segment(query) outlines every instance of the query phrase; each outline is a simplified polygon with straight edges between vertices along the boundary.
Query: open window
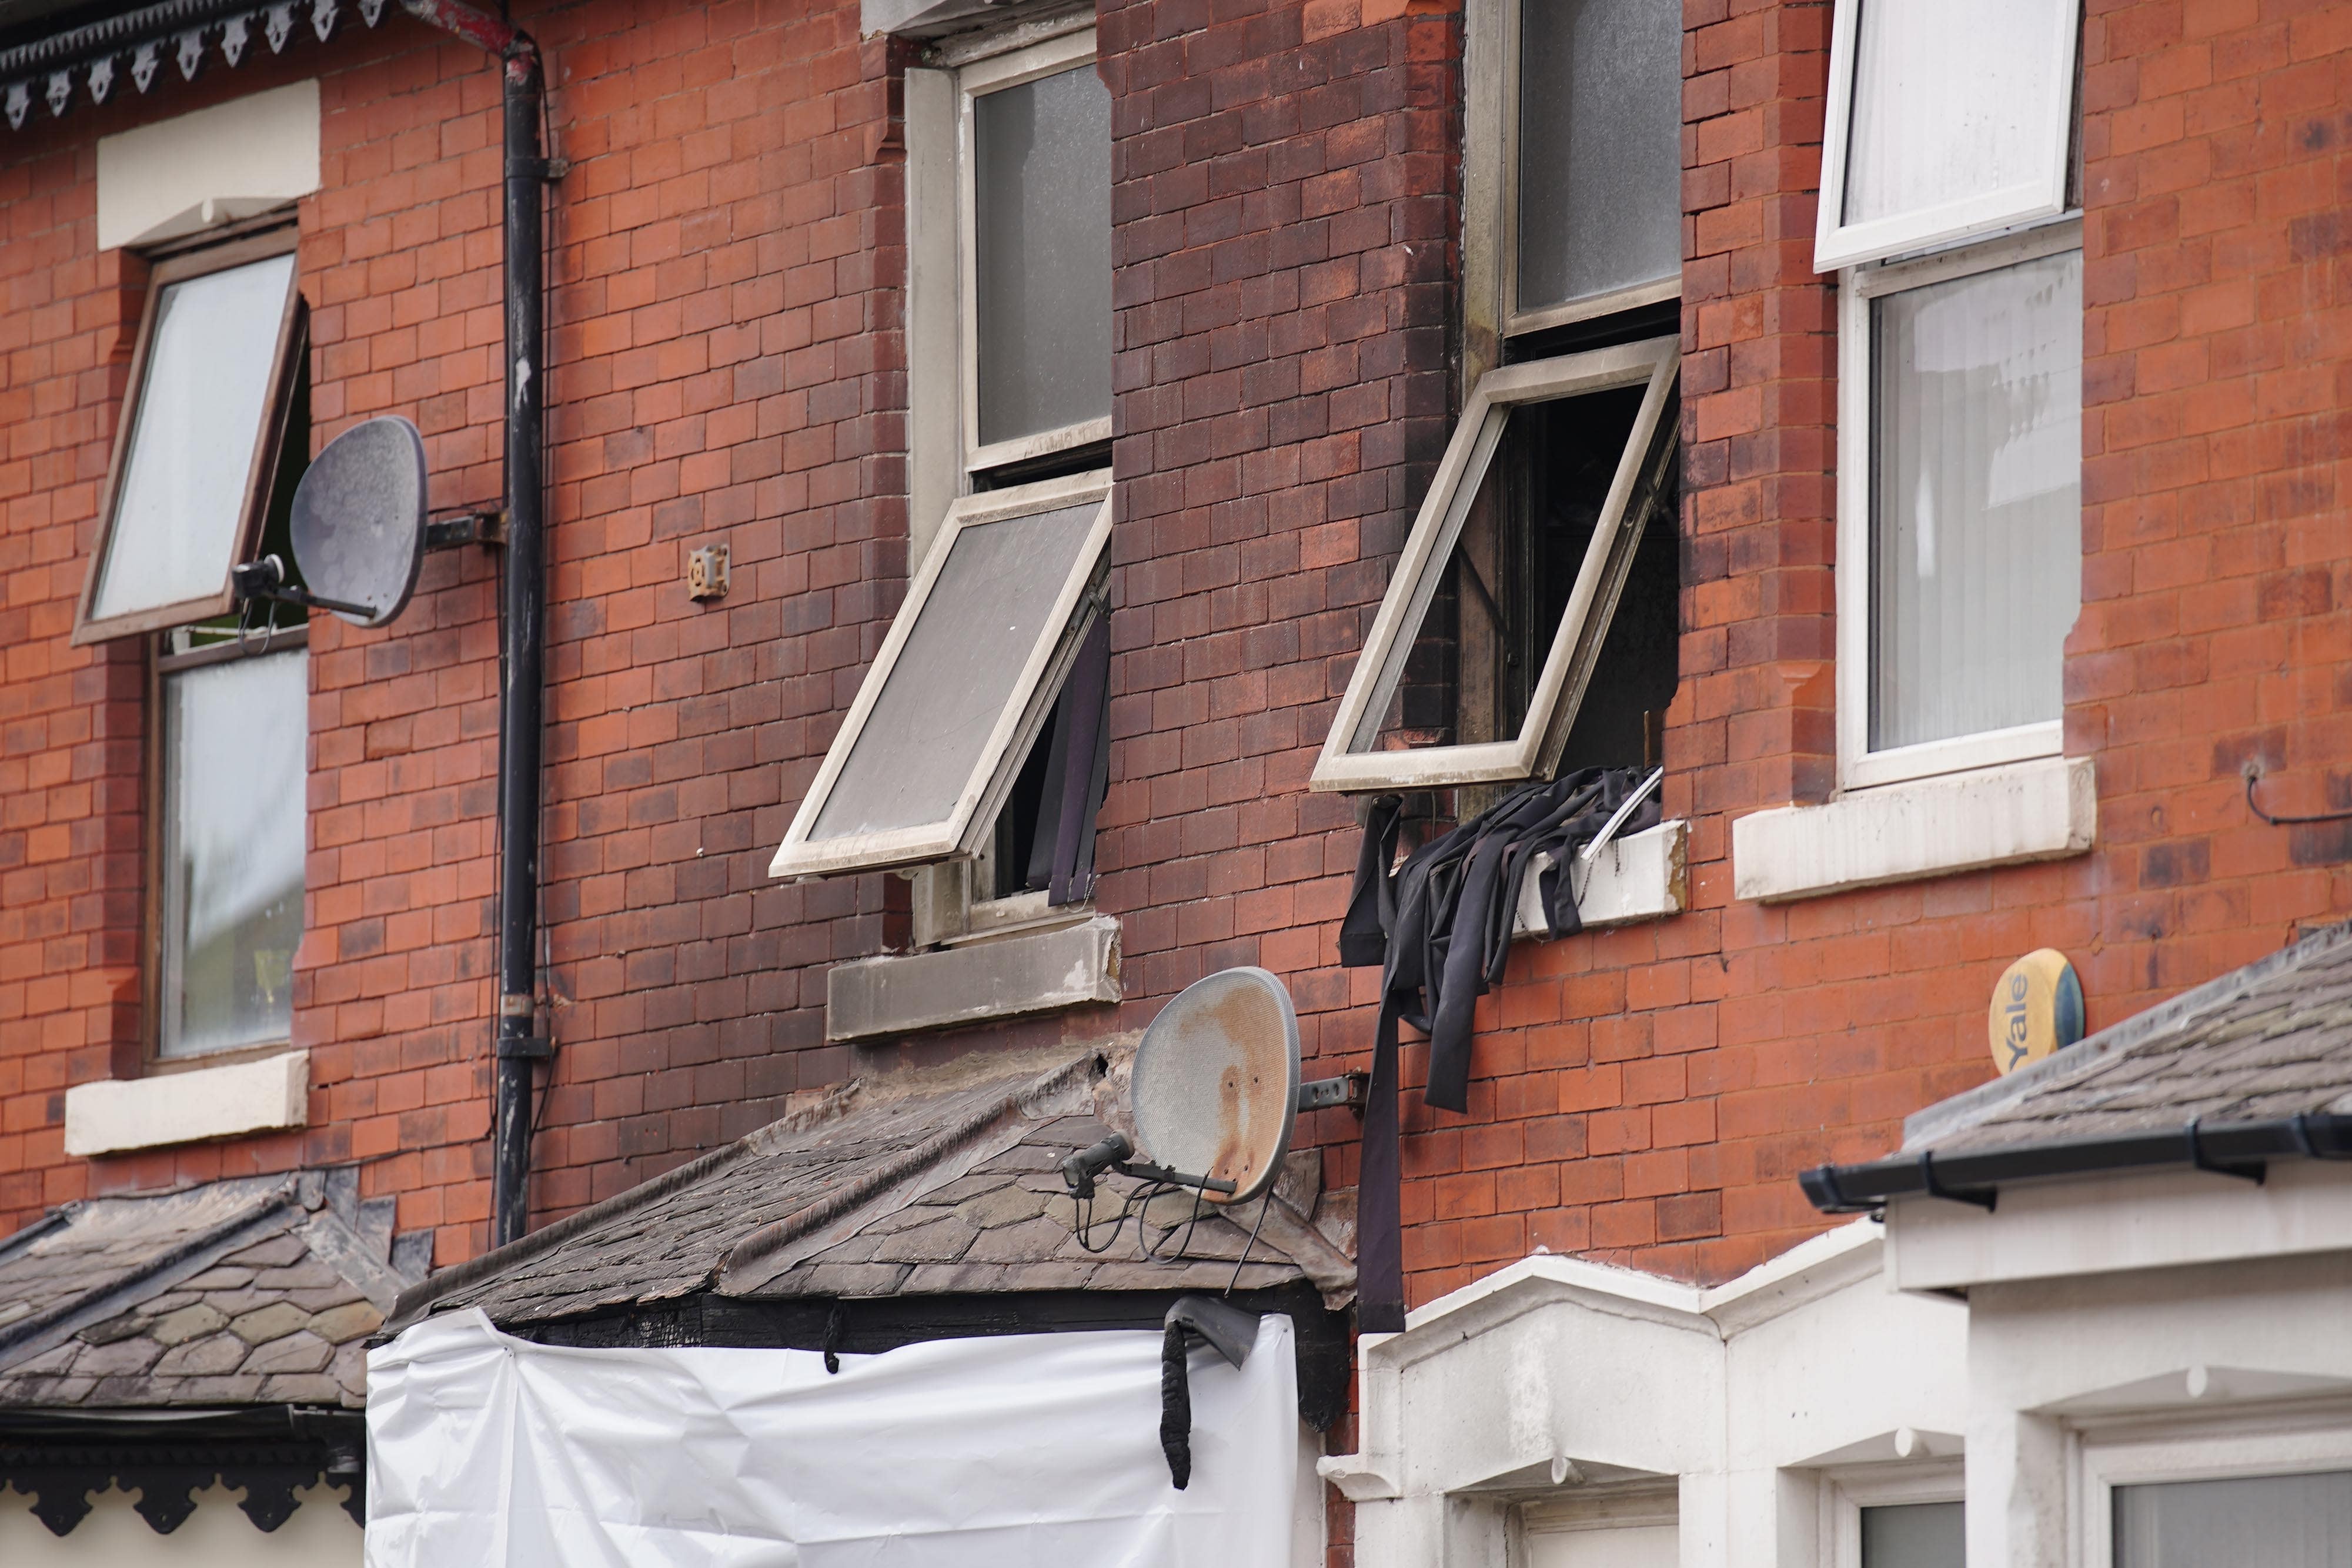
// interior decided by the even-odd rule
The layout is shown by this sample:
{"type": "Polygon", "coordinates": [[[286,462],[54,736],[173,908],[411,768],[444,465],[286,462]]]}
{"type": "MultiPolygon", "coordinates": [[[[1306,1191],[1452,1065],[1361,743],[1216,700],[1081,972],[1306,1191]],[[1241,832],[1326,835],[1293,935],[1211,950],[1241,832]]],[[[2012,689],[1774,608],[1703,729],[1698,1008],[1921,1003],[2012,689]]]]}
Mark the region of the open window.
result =
{"type": "Polygon", "coordinates": [[[1559,766],[1632,766],[1655,760],[1656,735],[1676,685],[1678,621],[1674,419],[1678,340],[1667,337],[1491,371],[1480,381],[1437,469],[1310,779],[1313,789],[1361,791],[1518,780],[1551,775],[1559,766]]]}
{"type": "Polygon", "coordinates": [[[1921,249],[2059,214],[2066,210],[2080,0],[1974,0],[1967,5],[1900,3],[1896,0],[1837,0],[1833,22],[1815,267],[1823,271],[1921,249]]]}
{"type": "Polygon", "coordinates": [[[1103,777],[1102,713],[1108,680],[1107,580],[1110,476],[1101,472],[967,496],[952,507],[771,866],[772,876],[824,875],[980,858],[988,867],[986,896],[1003,890],[1081,897],[1091,869],[1092,823],[1103,777]]]}
{"type": "Polygon", "coordinates": [[[268,514],[304,341],[303,305],[297,283],[293,229],[288,227],[155,263],[104,495],[100,537],[88,570],[73,637],[76,643],[168,628],[226,613],[231,607],[230,568],[250,555],[268,514]]]}

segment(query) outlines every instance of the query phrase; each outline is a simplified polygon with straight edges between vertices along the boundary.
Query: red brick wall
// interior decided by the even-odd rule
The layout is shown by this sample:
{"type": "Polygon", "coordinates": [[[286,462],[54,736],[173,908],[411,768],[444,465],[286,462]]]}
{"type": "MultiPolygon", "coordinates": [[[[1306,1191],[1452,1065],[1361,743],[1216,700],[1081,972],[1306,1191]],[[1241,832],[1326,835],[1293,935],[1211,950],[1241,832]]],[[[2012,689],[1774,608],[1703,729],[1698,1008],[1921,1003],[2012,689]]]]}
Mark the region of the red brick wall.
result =
{"type": "MultiPolygon", "coordinates": [[[[2101,846],[2087,858],[1764,909],[1729,898],[1729,821],[1759,806],[1824,798],[1832,780],[1833,286],[1811,271],[1827,0],[1686,0],[1685,674],[1667,732],[1668,810],[1691,820],[1694,911],[1674,921],[1524,948],[1483,1013],[1470,1116],[1408,1115],[1408,1256],[1420,1301],[1540,1245],[1717,1280],[1819,1226],[1789,1178],[1804,1164],[1883,1150],[1905,1113],[1986,1075],[1980,1010],[2001,965],[2042,944],[2074,956],[2099,1024],[2245,959],[2351,904],[2352,835],[2251,823],[2235,768],[2260,754],[2279,810],[2347,804],[2347,543],[2336,508],[2345,379],[2344,47],[2328,10],[2095,0],[2086,32],[2086,611],[2069,647],[2069,743],[2100,766],[2101,846]]],[[[533,1165],[541,1218],[616,1191],[772,1116],[786,1095],[853,1069],[821,1036],[824,968],[905,936],[888,878],[772,886],[764,865],[878,642],[904,577],[900,171],[886,50],[857,39],[853,4],[647,9],[608,0],[523,14],[550,47],[554,150],[575,162],[551,212],[552,592],[546,913],[560,1056],[533,1165]],[[737,570],[724,602],[685,599],[685,552],[724,539],[737,570]]],[[[132,651],[68,649],[139,281],[94,248],[94,136],[312,71],[323,77],[326,190],[301,206],[320,440],[368,413],[404,412],[427,431],[439,507],[495,499],[499,393],[495,73],[396,14],[367,33],[0,139],[0,1228],[88,1190],[354,1157],[452,1261],[483,1242],[496,747],[495,564],[478,551],[434,556],[418,601],[394,629],[316,632],[310,923],[298,976],[298,1035],[314,1047],[310,1132],[90,1165],[61,1155],[62,1088],[109,1072],[138,1039],[141,672],[132,651]]],[[[1141,1026],[1167,995],[1212,967],[1255,961],[1293,985],[1316,1072],[1363,1063],[1374,977],[1334,967],[1355,834],[1347,803],[1305,791],[1306,773],[1446,429],[1460,126],[1459,12],[1422,0],[1135,0],[1100,11],[1115,127],[1117,499],[1112,785],[1103,819],[1101,902],[1126,923],[1126,1005],[919,1042],[907,1053],[1141,1026]]],[[[1352,1121],[1320,1113],[1335,1184],[1353,1180],[1352,1121]]]]}

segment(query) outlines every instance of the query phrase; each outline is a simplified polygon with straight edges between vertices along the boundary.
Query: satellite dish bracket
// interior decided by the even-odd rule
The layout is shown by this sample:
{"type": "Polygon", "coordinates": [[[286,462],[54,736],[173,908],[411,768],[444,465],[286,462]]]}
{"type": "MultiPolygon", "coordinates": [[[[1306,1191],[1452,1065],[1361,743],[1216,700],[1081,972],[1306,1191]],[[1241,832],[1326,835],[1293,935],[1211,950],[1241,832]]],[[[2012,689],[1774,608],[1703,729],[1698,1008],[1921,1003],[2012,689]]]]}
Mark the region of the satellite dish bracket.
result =
{"type": "Polygon", "coordinates": [[[376,613],[371,607],[315,595],[301,587],[286,584],[283,563],[274,554],[231,568],[235,596],[241,601],[276,601],[333,612],[366,619],[376,613]]]}
{"type": "Polygon", "coordinates": [[[1133,1146],[1124,1135],[1114,1132],[1098,1143],[1065,1159],[1059,1167],[1071,1197],[1080,1201],[1095,1197],[1095,1177],[1108,1170],[1139,1180],[1156,1182],[1230,1195],[1237,1189],[1234,1181],[1185,1174],[1147,1162],[1132,1160],[1133,1146]]]}

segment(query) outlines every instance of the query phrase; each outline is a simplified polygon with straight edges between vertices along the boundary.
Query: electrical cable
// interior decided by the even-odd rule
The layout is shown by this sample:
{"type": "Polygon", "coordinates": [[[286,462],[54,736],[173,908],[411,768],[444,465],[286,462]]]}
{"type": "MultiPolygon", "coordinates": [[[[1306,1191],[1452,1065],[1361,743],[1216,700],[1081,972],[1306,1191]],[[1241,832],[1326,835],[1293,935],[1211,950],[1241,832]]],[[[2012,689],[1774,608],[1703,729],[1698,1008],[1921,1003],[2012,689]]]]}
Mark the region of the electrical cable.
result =
{"type": "Polygon", "coordinates": [[[1274,1200],[1273,1193],[1269,1192],[1260,1199],[1259,1212],[1243,1249],[1236,1261],[1233,1276],[1223,1294],[1230,1296],[1237,1286],[1244,1264],[1259,1235],[1266,1213],[1274,1200]]]}
{"type": "Polygon", "coordinates": [[[2255,799],[2256,784],[2263,775],[2258,768],[2250,765],[2244,774],[2246,800],[2250,810],[2260,820],[2271,825],[2306,825],[2352,821],[2352,810],[2301,815],[2274,815],[2263,810],[2255,799]]]}

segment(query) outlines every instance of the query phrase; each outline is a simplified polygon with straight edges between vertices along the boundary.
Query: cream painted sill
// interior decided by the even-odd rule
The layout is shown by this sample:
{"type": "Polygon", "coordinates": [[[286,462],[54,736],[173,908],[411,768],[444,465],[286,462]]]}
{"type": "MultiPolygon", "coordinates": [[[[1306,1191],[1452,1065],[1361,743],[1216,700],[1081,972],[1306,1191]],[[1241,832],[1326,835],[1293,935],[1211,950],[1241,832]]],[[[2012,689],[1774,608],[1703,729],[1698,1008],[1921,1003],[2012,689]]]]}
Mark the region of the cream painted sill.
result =
{"type": "Polygon", "coordinates": [[[1823,805],[1779,807],[1740,818],[1732,824],[1735,895],[1742,900],[1784,901],[1974,869],[2062,858],[2086,852],[2095,841],[2096,802],[2094,763],[2089,758],[2052,758],[1853,791],[1823,805]]]}
{"type": "Polygon", "coordinates": [[[888,956],[836,965],[827,974],[826,1039],[838,1041],[863,1040],[1119,1000],[1120,937],[1116,917],[1097,915],[1078,923],[1044,930],[1024,931],[927,952],[888,956]]]}
{"type": "MultiPolygon", "coordinates": [[[[1578,907],[1583,927],[1592,929],[1674,915],[1685,910],[1687,901],[1687,823],[1671,819],[1641,832],[1611,841],[1596,858],[1578,907]]],[[[1539,855],[1522,884],[1513,936],[1549,938],[1540,894],[1540,873],[1554,862],[1549,854],[1539,855]]]]}
{"type": "Polygon", "coordinates": [[[65,1149],[69,1155],[87,1156],[159,1147],[306,1125],[309,1082],[307,1051],[295,1051],[261,1060],[129,1080],[101,1080],[70,1087],[65,1098],[65,1149]]]}

